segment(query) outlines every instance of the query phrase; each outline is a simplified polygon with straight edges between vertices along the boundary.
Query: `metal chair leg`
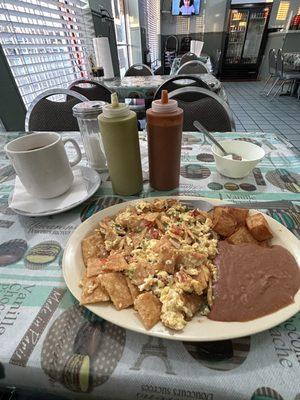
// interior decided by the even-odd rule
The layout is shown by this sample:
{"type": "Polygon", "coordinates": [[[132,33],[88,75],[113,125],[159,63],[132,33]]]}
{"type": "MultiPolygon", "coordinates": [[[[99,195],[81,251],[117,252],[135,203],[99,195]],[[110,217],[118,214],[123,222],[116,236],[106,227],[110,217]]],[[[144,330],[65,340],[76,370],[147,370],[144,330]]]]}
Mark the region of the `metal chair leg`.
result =
{"type": "Polygon", "coordinates": [[[270,100],[271,101],[273,101],[279,92],[283,90],[282,89],[286,81],[284,80],[282,80],[281,84],[280,84],[270,100]]]}
{"type": "Polygon", "coordinates": [[[270,89],[269,90],[266,95],[268,97],[271,93],[273,89],[276,85],[280,79],[280,78],[277,77],[274,82],[270,89]]]}
{"type": "Polygon", "coordinates": [[[268,84],[273,76],[270,74],[265,83],[262,89],[262,90],[258,93],[262,95],[263,93],[264,95],[265,89],[266,89],[268,84]]]}

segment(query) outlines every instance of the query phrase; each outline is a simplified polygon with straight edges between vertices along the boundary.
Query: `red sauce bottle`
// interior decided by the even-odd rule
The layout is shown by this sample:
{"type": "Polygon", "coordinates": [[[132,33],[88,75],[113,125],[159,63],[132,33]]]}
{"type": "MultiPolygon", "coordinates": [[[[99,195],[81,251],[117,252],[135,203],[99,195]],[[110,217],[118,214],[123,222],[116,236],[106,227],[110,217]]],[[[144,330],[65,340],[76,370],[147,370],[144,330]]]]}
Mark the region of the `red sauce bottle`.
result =
{"type": "Polygon", "coordinates": [[[150,186],[157,190],[165,191],[174,189],[179,186],[181,148],[182,135],[183,117],[183,110],[179,108],[176,100],[169,99],[167,90],[162,90],[161,100],[156,100],[152,102],[152,108],[148,109],[146,113],[147,119],[148,148],[149,164],[149,172],[150,186]]]}

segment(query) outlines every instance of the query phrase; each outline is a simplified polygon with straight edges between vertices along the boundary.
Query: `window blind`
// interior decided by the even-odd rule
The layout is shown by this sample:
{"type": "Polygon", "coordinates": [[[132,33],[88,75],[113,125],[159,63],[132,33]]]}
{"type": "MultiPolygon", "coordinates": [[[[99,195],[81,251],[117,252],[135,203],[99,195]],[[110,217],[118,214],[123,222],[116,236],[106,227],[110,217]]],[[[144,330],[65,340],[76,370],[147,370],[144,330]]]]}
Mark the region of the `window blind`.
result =
{"type": "Polygon", "coordinates": [[[146,8],[147,16],[146,20],[147,42],[151,56],[151,62],[156,64],[158,59],[160,60],[160,6],[160,0],[146,0],[146,8]]]}
{"type": "Polygon", "coordinates": [[[92,39],[95,35],[90,10],[88,6],[88,0],[0,0],[0,41],[14,77],[24,101],[26,108],[39,93],[51,88],[66,87],[75,79],[86,76],[88,68],[87,61],[89,55],[93,53],[92,39]]]}

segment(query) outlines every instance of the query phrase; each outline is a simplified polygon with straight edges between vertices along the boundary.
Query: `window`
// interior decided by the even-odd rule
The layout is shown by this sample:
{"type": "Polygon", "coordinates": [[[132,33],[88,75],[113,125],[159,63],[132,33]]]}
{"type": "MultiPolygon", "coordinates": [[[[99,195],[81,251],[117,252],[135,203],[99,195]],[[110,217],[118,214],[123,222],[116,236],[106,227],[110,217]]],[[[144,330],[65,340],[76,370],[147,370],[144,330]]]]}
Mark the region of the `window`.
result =
{"type": "Polygon", "coordinates": [[[127,23],[124,0],[112,0],[112,5],[116,34],[117,45],[118,49],[118,53],[120,72],[121,76],[123,76],[131,63],[128,40],[126,23],[127,23]]]}
{"type": "Polygon", "coordinates": [[[141,30],[140,25],[140,5],[142,1],[138,2],[135,0],[112,0],[112,7],[115,26],[117,43],[120,72],[121,76],[123,76],[130,65],[142,62],[141,30]]]}
{"type": "Polygon", "coordinates": [[[160,56],[160,0],[146,0],[146,5],[147,19],[146,17],[147,44],[150,50],[151,64],[152,66],[156,66],[161,57],[160,56]]]}
{"type": "Polygon", "coordinates": [[[88,0],[0,0],[0,41],[21,94],[27,107],[39,93],[54,87],[66,87],[77,78],[87,76],[87,56],[92,53],[92,38],[94,34],[91,14],[87,5],[88,0]]]}

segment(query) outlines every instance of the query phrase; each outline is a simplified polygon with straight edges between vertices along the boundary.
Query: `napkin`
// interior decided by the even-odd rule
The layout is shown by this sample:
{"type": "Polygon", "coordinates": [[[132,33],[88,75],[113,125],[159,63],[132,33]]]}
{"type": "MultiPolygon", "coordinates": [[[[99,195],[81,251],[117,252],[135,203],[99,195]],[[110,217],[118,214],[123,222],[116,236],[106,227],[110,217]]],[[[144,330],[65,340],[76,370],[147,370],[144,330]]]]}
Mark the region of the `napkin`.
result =
{"type": "Polygon", "coordinates": [[[11,201],[9,206],[12,208],[35,214],[40,213],[58,210],[62,210],[67,207],[82,200],[88,194],[86,184],[83,178],[81,168],[77,168],[73,170],[74,180],[72,186],[68,191],[61,195],[57,197],[50,199],[40,199],[33,196],[27,192],[17,175],[15,181],[15,185],[14,190],[11,201]]]}

